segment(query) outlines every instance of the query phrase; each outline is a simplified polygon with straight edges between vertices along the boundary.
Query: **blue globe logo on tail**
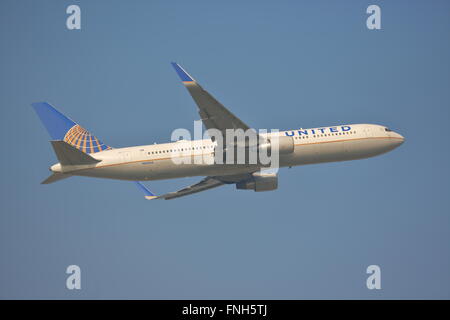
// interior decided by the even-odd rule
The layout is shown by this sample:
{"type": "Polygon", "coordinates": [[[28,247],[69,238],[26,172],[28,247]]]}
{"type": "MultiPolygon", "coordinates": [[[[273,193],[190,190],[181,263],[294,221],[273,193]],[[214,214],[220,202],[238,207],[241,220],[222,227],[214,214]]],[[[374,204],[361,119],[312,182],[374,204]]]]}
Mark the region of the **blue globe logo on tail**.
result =
{"type": "Polygon", "coordinates": [[[97,138],[89,133],[87,130],[78,125],[74,125],[65,135],[63,140],[68,143],[80,150],[86,153],[94,153],[106,150],[113,149],[106,145],[97,138]]]}
{"type": "Polygon", "coordinates": [[[52,140],[62,140],[70,144],[76,148],[86,153],[94,153],[112,149],[90,133],[85,129],[80,126],[57,110],[47,102],[39,102],[31,104],[52,138],[52,140]]]}

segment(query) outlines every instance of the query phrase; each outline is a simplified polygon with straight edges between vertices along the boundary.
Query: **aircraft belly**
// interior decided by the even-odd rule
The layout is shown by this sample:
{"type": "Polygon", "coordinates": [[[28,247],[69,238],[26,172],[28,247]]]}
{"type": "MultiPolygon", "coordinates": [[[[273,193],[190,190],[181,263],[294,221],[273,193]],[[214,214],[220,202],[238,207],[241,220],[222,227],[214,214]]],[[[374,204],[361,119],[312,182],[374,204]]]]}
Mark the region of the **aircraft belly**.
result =
{"type": "Polygon", "coordinates": [[[309,164],[318,162],[317,161],[318,144],[303,144],[295,146],[294,153],[290,154],[280,157],[280,166],[284,167],[285,166],[292,166],[309,164]]]}
{"type": "Polygon", "coordinates": [[[388,139],[382,138],[371,138],[369,139],[364,139],[348,141],[345,142],[345,147],[347,151],[348,156],[348,160],[360,159],[365,158],[376,156],[392,150],[394,147],[388,139]]]}
{"type": "Polygon", "coordinates": [[[207,176],[230,175],[247,173],[252,170],[255,171],[259,168],[254,166],[240,165],[205,164],[205,163],[196,164],[194,163],[190,164],[182,163],[176,164],[169,160],[164,160],[152,162],[148,161],[124,164],[118,164],[100,167],[93,169],[80,170],[72,174],[76,175],[94,177],[136,181],[155,180],[170,179],[194,176],[207,176]]]}
{"type": "Polygon", "coordinates": [[[361,159],[371,157],[385,153],[395,148],[395,144],[393,144],[388,140],[381,137],[380,138],[362,139],[356,139],[347,141],[343,141],[316,143],[298,145],[296,146],[293,154],[282,156],[280,159],[280,166],[282,167],[328,162],[343,161],[361,159]]]}
{"type": "Polygon", "coordinates": [[[330,143],[315,143],[307,144],[296,146],[295,151],[293,155],[296,165],[300,165],[316,163],[327,162],[340,161],[347,160],[348,155],[347,154],[344,146],[344,142],[334,142],[330,143]]]}
{"type": "Polygon", "coordinates": [[[106,178],[124,180],[130,180],[134,181],[139,180],[146,180],[145,177],[149,176],[151,171],[149,167],[144,165],[140,163],[129,163],[125,164],[116,164],[112,165],[100,166],[96,168],[83,170],[78,171],[73,174],[77,175],[101,178],[106,178]]]}
{"type": "Polygon", "coordinates": [[[324,162],[343,161],[348,159],[348,154],[345,148],[345,142],[334,142],[330,143],[317,144],[316,155],[316,162],[320,163],[324,162]]]}

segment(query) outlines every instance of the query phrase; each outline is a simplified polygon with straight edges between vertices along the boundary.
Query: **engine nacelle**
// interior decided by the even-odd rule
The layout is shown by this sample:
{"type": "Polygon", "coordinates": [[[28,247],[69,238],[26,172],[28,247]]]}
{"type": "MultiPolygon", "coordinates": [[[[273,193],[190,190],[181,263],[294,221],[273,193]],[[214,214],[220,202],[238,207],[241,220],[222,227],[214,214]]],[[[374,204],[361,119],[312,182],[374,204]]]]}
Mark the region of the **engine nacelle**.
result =
{"type": "Polygon", "coordinates": [[[252,174],[252,177],[248,180],[236,183],[236,188],[246,190],[253,190],[257,192],[266,191],[270,191],[274,190],[278,188],[278,177],[276,173],[265,173],[257,172],[252,174]]]}

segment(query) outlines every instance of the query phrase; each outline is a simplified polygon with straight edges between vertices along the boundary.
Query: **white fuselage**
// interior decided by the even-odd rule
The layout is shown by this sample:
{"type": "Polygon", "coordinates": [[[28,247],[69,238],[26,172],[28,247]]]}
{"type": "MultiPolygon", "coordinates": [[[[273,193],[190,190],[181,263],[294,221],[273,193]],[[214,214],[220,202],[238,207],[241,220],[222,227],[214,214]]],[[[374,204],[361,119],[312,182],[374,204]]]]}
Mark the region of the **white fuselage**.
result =
{"type": "MultiPolygon", "coordinates": [[[[196,176],[221,176],[248,173],[250,165],[215,164],[213,160],[215,143],[209,139],[202,140],[183,140],[172,143],[147,145],[114,149],[91,154],[92,157],[102,161],[88,166],[63,166],[56,164],[51,167],[51,171],[83,176],[138,181],[167,179],[196,176]]],[[[294,150],[291,154],[280,155],[279,162],[280,167],[294,166],[317,163],[351,160],[366,158],[376,156],[392,150],[403,143],[404,139],[401,135],[389,130],[385,126],[366,124],[357,124],[355,125],[344,125],[307,129],[299,129],[267,134],[271,135],[290,136],[294,139],[294,150]]],[[[255,164],[255,171],[259,169],[255,164]]]]}

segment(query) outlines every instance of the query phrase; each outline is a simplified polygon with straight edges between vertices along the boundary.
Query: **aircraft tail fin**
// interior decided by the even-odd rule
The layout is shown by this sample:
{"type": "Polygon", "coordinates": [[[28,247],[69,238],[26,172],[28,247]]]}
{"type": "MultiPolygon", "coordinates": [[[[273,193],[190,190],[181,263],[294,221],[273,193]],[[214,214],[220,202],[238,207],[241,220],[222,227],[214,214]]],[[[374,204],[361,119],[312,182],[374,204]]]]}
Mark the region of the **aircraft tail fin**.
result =
{"type": "Polygon", "coordinates": [[[79,125],[67,117],[57,110],[47,102],[39,102],[35,103],[32,103],[32,106],[49,133],[52,140],[63,140],[77,149],[89,154],[111,149],[113,149],[106,145],[79,125]]]}
{"type": "Polygon", "coordinates": [[[58,159],[62,166],[67,165],[83,165],[94,164],[101,161],[94,158],[88,154],[78,149],[72,145],[64,141],[58,140],[54,141],[51,141],[52,146],[58,159]]]}
{"type": "Polygon", "coordinates": [[[71,175],[70,174],[56,173],[51,174],[48,178],[41,182],[41,184],[50,184],[58,181],[64,179],[71,177],[71,175]]]}

